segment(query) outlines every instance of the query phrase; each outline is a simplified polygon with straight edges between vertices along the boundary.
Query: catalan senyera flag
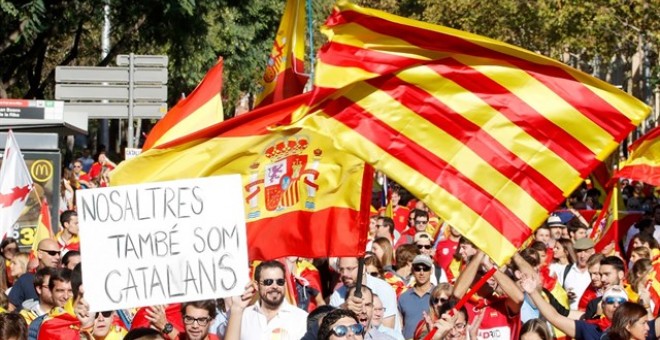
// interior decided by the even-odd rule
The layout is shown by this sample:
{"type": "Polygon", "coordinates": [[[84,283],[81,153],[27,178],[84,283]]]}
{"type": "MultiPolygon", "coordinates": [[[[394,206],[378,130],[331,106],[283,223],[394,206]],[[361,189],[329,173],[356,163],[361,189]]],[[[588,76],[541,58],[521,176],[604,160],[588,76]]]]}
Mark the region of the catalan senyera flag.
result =
{"type": "Polygon", "coordinates": [[[296,112],[289,126],[307,128],[333,137],[336,146],[359,157],[405,187],[416,197],[421,199],[444,220],[486,252],[496,263],[503,264],[547,217],[619,143],[631,131],[650,113],[650,107],[608,84],[549,58],[491,39],[460,31],[404,18],[341,1],[323,28],[330,41],[320,51],[315,76],[314,98],[309,108],[296,112]]]}
{"type": "Polygon", "coordinates": [[[310,130],[270,131],[268,127],[282,120],[293,111],[306,103],[311,95],[305,93],[200,130],[183,138],[155,147],[130,160],[121,163],[111,174],[111,186],[239,173],[243,175],[249,256],[251,260],[266,260],[289,256],[316,257],[361,255],[366,247],[372,175],[373,170],[358,158],[336,150],[330,138],[310,130]]]}
{"type": "Polygon", "coordinates": [[[54,239],[54,235],[52,229],[51,220],[51,216],[48,203],[46,199],[44,199],[41,208],[38,224],[35,230],[34,239],[32,246],[31,256],[34,256],[36,259],[38,248],[39,242],[45,239],[49,238],[54,239]]]}
{"type": "Polygon", "coordinates": [[[615,175],[616,178],[626,178],[647,183],[657,187],[660,187],[660,126],[653,129],[632,144],[629,149],[630,153],[629,158],[625,161],[620,169],[615,175]]]}
{"type": "Polygon", "coordinates": [[[166,114],[153,128],[149,134],[143,147],[143,152],[151,148],[168,143],[179,138],[198,131],[200,127],[207,127],[223,121],[223,108],[221,95],[223,68],[223,61],[221,57],[213,68],[210,69],[197,87],[185,98],[181,100],[173,107],[166,114]]]}
{"type": "Polygon", "coordinates": [[[308,78],[304,73],[305,35],[305,0],[287,0],[282,18],[277,32],[272,50],[269,56],[263,77],[260,81],[261,89],[255,101],[255,107],[262,107],[270,104],[302,93],[308,78]]]}

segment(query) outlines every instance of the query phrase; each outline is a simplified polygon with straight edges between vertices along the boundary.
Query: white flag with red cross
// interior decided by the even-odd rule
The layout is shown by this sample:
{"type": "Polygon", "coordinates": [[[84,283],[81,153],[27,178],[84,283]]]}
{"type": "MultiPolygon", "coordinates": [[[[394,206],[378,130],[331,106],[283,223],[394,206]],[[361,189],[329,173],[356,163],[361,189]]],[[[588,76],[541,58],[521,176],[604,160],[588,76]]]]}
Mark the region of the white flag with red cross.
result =
{"type": "Polygon", "coordinates": [[[29,195],[33,187],[33,182],[13,133],[9,131],[0,170],[0,235],[4,235],[17,220],[26,204],[29,195]]]}

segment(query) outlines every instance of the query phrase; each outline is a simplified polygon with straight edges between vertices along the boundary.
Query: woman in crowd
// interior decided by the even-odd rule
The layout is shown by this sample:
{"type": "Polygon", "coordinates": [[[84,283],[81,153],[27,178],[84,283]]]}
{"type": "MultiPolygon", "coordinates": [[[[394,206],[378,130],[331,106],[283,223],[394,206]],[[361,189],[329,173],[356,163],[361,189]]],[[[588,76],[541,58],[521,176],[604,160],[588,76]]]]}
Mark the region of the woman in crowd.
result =
{"type": "Polygon", "coordinates": [[[29,259],[29,255],[25,253],[17,253],[13,258],[10,263],[10,274],[11,278],[16,279],[22,275],[27,272],[28,265],[29,259]]]}
{"type": "Polygon", "coordinates": [[[385,271],[393,271],[394,251],[391,242],[386,238],[381,237],[375,239],[372,245],[372,252],[375,253],[382,266],[385,271]]]}
{"type": "Polygon", "coordinates": [[[637,260],[642,259],[647,259],[651,260],[651,251],[648,247],[640,246],[642,247],[637,247],[633,249],[630,256],[630,260],[629,267],[632,267],[637,260]]]}
{"type": "Polygon", "coordinates": [[[449,283],[440,283],[431,290],[431,297],[429,301],[429,309],[428,313],[424,312],[424,317],[418,324],[414,333],[414,339],[424,339],[431,329],[433,324],[443,315],[440,312],[442,306],[449,301],[450,297],[452,296],[453,288],[449,283]]]}
{"type": "Polygon", "coordinates": [[[520,333],[520,340],[551,340],[552,338],[548,329],[546,322],[538,318],[534,318],[529,320],[523,324],[520,333]]]}
{"type": "Polygon", "coordinates": [[[404,282],[392,272],[384,270],[378,258],[375,253],[371,252],[365,252],[365,267],[367,274],[385,280],[394,290],[396,294],[397,298],[404,292],[407,288],[404,282]]]}
{"type": "Polygon", "coordinates": [[[565,268],[575,262],[577,257],[575,251],[573,247],[573,242],[568,239],[561,238],[555,242],[553,250],[553,262],[550,266],[550,272],[558,277],[562,277],[564,273],[565,268]]]}
{"type": "Polygon", "coordinates": [[[5,275],[10,280],[4,284],[9,285],[13,284],[13,279],[12,279],[9,271],[11,260],[19,251],[18,241],[11,237],[7,237],[0,242],[0,254],[4,260],[4,265],[2,268],[6,270],[5,275]]]}
{"type": "Polygon", "coordinates": [[[338,340],[342,339],[351,340],[364,340],[364,328],[360,323],[356,314],[350,310],[336,309],[327,314],[323,319],[319,331],[317,339],[320,340],[338,340]]]}
{"type": "Polygon", "coordinates": [[[645,340],[647,337],[650,329],[648,324],[647,311],[644,307],[636,303],[629,302],[625,302],[615,310],[612,320],[612,324],[607,333],[609,340],[645,340]]]}

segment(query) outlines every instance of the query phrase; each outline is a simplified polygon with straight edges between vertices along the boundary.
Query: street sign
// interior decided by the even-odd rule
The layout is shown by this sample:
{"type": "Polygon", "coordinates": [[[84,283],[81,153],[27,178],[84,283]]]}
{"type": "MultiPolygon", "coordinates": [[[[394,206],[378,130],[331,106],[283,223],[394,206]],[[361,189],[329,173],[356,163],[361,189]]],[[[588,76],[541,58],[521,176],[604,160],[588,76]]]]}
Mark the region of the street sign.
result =
{"type": "Polygon", "coordinates": [[[48,120],[63,119],[63,102],[39,100],[6,99],[0,99],[0,118],[15,119],[29,119],[48,120]]]}
{"type": "MultiPolygon", "coordinates": [[[[133,62],[134,66],[166,67],[168,66],[168,56],[160,55],[133,55],[133,62]]],[[[130,55],[122,55],[117,55],[116,62],[117,66],[128,66],[130,62],[130,55]]]]}
{"type": "MultiPolygon", "coordinates": [[[[77,100],[81,101],[88,100],[121,100],[125,101],[129,100],[129,86],[125,85],[80,84],[56,84],[55,91],[55,98],[62,100],[77,100]]],[[[133,87],[133,100],[144,101],[163,101],[167,100],[167,86],[163,85],[137,85],[133,87]]]]}
{"type": "MultiPolygon", "coordinates": [[[[64,113],[87,113],[89,118],[106,119],[124,119],[128,116],[129,110],[128,103],[122,102],[108,102],[104,103],[94,102],[67,102],[64,106],[64,113]]],[[[134,103],[133,114],[135,118],[150,119],[160,119],[167,111],[167,105],[164,103],[134,103]]]]}
{"type": "MultiPolygon", "coordinates": [[[[129,67],[101,67],[59,66],[56,68],[55,79],[57,83],[122,83],[129,84],[129,67]]],[[[137,85],[144,84],[167,84],[168,78],[168,70],[164,68],[146,67],[136,67],[134,70],[133,82],[137,85]]]]}

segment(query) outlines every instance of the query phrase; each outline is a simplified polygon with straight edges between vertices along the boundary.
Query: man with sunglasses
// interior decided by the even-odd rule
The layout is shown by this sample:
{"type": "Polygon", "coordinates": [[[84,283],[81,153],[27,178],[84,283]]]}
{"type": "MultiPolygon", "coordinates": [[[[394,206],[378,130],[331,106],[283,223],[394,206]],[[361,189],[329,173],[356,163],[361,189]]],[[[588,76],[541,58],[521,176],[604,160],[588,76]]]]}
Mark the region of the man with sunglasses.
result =
{"type": "MultiPolygon", "coordinates": [[[[22,304],[26,301],[31,300],[37,300],[38,296],[34,286],[34,274],[29,272],[19,277],[10,291],[8,296],[9,304],[8,311],[19,310],[19,311],[23,308],[22,304]]],[[[49,267],[50,268],[57,268],[60,264],[60,249],[58,243],[52,239],[45,239],[39,242],[38,247],[37,255],[39,262],[38,269],[49,267]]]]}
{"type": "Polygon", "coordinates": [[[246,287],[246,292],[240,297],[232,297],[231,315],[225,336],[226,340],[270,339],[274,336],[278,336],[283,339],[301,339],[306,332],[306,326],[307,312],[285,301],[285,293],[286,285],[284,265],[277,261],[264,261],[257,266],[254,273],[255,281],[252,286],[246,287]],[[259,296],[259,302],[248,307],[251,297],[256,289],[259,296]]]}
{"type": "Polygon", "coordinates": [[[431,273],[434,266],[433,262],[429,256],[424,254],[420,254],[415,257],[412,262],[413,274],[415,282],[412,288],[401,294],[398,301],[398,309],[403,318],[403,334],[404,338],[409,339],[413,337],[417,325],[423,318],[423,312],[428,309],[431,292],[433,288],[431,281],[431,273]]]}

